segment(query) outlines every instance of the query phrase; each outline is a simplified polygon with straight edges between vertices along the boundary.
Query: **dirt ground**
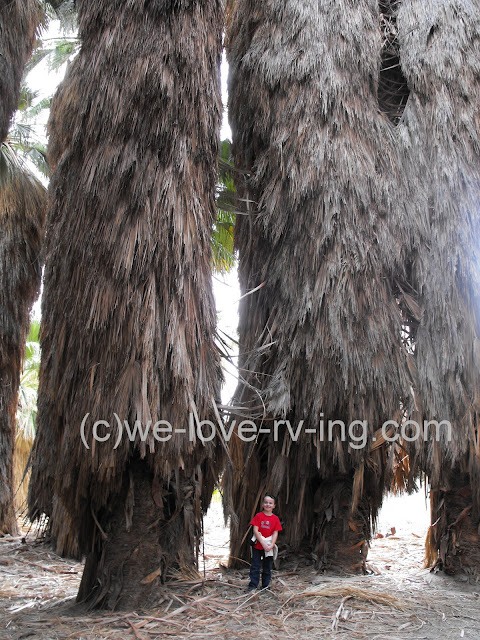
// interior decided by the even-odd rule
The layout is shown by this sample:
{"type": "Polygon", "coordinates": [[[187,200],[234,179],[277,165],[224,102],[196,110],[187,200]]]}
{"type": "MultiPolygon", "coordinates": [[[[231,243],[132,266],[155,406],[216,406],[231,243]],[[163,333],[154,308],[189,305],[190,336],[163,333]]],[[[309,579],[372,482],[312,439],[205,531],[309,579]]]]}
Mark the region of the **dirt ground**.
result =
{"type": "Polygon", "coordinates": [[[0,639],[63,639],[96,640],[113,639],[152,640],[156,638],[203,639],[263,638],[273,640],[319,638],[385,640],[441,640],[453,638],[480,638],[480,585],[475,576],[461,576],[454,579],[422,569],[424,539],[428,521],[424,496],[420,493],[414,496],[392,497],[387,500],[380,516],[378,530],[384,537],[373,540],[368,559],[371,574],[364,576],[346,576],[318,573],[302,559],[288,562],[281,559],[269,592],[246,593],[248,569],[229,571],[219,567],[228,557],[228,529],[224,528],[219,499],[215,501],[205,519],[204,561],[198,575],[175,576],[169,584],[158,586],[158,606],[153,609],[131,613],[89,613],[74,604],[83,565],[59,557],[30,533],[25,537],[0,539],[0,639]]]}

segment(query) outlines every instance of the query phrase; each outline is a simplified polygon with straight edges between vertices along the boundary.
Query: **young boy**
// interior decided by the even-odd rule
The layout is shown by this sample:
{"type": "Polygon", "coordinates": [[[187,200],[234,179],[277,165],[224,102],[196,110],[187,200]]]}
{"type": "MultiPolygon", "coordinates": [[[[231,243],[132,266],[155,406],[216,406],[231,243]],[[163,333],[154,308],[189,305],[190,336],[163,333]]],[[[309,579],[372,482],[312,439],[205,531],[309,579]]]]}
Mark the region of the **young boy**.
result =
{"type": "Polygon", "coordinates": [[[264,496],[263,507],[263,511],[256,514],[250,524],[253,525],[253,532],[256,539],[256,543],[252,549],[252,559],[250,571],[250,582],[248,588],[250,592],[257,588],[259,581],[261,564],[263,559],[262,580],[262,588],[266,588],[270,584],[273,559],[273,551],[279,532],[282,528],[279,518],[272,512],[275,507],[275,500],[272,495],[268,494],[264,496]]]}

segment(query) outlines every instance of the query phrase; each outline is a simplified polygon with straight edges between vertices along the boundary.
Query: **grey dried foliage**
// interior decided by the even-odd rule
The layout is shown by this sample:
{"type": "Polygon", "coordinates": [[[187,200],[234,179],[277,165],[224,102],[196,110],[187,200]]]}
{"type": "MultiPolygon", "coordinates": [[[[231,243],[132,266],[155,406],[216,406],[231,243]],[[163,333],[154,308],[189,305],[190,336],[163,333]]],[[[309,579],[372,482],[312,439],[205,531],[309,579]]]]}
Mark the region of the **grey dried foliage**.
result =
{"type": "MultiPolygon", "coordinates": [[[[480,498],[480,449],[478,437],[480,398],[480,248],[478,240],[480,217],[480,4],[469,0],[451,0],[447,2],[421,2],[403,0],[397,18],[402,69],[412,91],[399,130],[399,137],[404,179],[409,189],[407,199],[414,238],[410,279],[418,304],[411,314],[416,346],[418,411],[417,420],[448,420],[452,426],[452,442],[447,441],[445,428],[439,441],[435,441],[433,430],[424,446],[422,439],[410,448],[412,470],[420,468],[428,473],[434,491],[441,493],[435,497],[432,521],[437,523],[433,536],[433,545],[444,557],[446,547],[453,548],[456,543],[446,539],[463,537],[454,523],[458,515],[440,513],[444,504],[441,492],[460,491],[453,500],[445,496],[445,505],[464,504],[465,494],[469,495],[473,531],[478,529],[480,498]],[[409,203],[416,202],[415,210],[409,203]]],[[[468,545],[473,549],[479,543],[477,531],[468,545]]]]}
{"type": "MultiPolygon", "coordinates": [[[[297,547],[305,538],[318,559],[327,552],[328,539],[347,540],[346,524],[368,539],[370,522],[390,481],[409,489],[420,472],[428,473],[434,491],[463,491],[463,501],[471,491],[473,511],[445,514],[430,540],[435,548],[454,552],[451,523],[466,520],[463,544],[478,523],[480,488],[480,447],[478,440],[480,329],[478,217],[480,209],[479,149],[479,5],[471,0],[355,2],[235,2],[228,37],[230,69],[230,112],[236,165],[247,173],[237,186],[249,214],[239,219],[236,241],[240,256],[240,280],[243,294],[263,285],[242,300],[240,315],[241,380],[234,401],[266,428],[275,416],[316,428],[323,419],[366,420],[371,434],[366,448],[354,452],[337,439],[330,443],[306,437],[296,445],[287,433],[278,445],[265,435],[248,445],[235,440],[231,448],[232,463],[225,475],[226,514],[232,516],[232,555],[239,557],[245,551],[244,534],[260,493],[266,490],[279,494],[280,511],[289,527],[283,539],[297,547]],[[435,431],[403,445],[411,455],[408,463],[397,464],[405,448],[375,446],[372,435],[386,419],[400,420],[402,415],[417,420],[449,420],[453,428],[451,443],[444,427],[437,440],[435,431]],[[335,521],[341,513],[344,529],[335,521]]],[[[435,505],[445,504],[436,494],[435,505]]]]}
{"type": "Polygon", "coordinates": [[[97,524],[108,528],[109,508],[120,500],[125,508],[127,530],[134,504],[141,502],[128,471],[137,459],[147,471],[162,533],[158,535],[169,561],[183,548],[189,559],[193,551],[193,537],[199,533],[200,508],[207,507],[220,457],[218,441],[205,446],[177,433],[168,443],[129,441],[126,436],[114,451],[114,428],[111,440],[87,450],[80,440],[80,426],[86,413],[90,413],[85,436],[92,443],[92,423],[100,418],[115,424],[113,412],[129,423],[168,420],[175,429],[186,428],[193,403],[203,420],[211,416],[222,378],[217,349],[214,344],[215,311],[211,285],[210,235],[215,213],[215,189],[220,117],[219,70],[223,9],[221,0],[196,3],[172,1],[90,3],[85,0],[77,2],[82,47],[54,98],[50,119],[49,159],[53,170],[50,188],[51,204],[48,212],[45,284],[42,312],[42,359],[38,407],[38,435],[35,443],[29,501],[31,518],[49,514],[59,553],[78,555],[90,549],[97,524]]]}
{"type": "MultiPolygon", "coordinates": [[[[404,178],[410,189],[409,198],[415,197],[418,204],[411,224],[416,236],[411,271],[412,286],[417,293],[418,310],[414,319],[417,324],[415,341],[418,372],[418,393],[422,412],[430,419],[451,420],[455,436],[452,445],[440,447],[452,463],[467,454],[476,431],[480,398],[480,350],[479,333],[480,289],[478,229],[480,220],[480,113],[477,99],[480,86],[480,19],[477,3],[462,1],[417,3],[404,0],[398,15],[400,50],[403,71],[411,87],[410,97],[399,132],[404,178]]],[[[425,464],[433,480],[438,481],[440,469],[431,445],[425,464]]]]}
{"type": "Polygon", "coordinates": [[[397,277],[403,273],[403,251],[408,242],[408,228],[401,224],[402,208],[397,189],[399,167],[395,150],[395,128],[379,109],[377,100],[382,44],[378,5],[375,1],[314,2],[245,0],[235,3],[227,44],[230,67],[230,116],[236,165],[249,175],[237,185],[240,197],[248,201],[248,216],[239,218],[236,241],[240,257],[240,283],[243,294],[263,283],[264,287],[243,299],[240,308],[240,382],[235,398],[250,414],[263,405],[266,419],[286,417],[296,426],[303,419],[307,428],[319,427],[321,419],[367,420],[370,438],[366,448],[354,451],[335,437],[331,443],[304,434],[295,445],[286,432],[277,445],[266,435],[250,445],[233,445],[233,465],[226,474],[227,513],[233,516],[232,554],[237,556],[258,487],[278,493],[281,513],[288,524],[285,540],[296,547],[308,537],[317,547],[330,526],[332,539],[348,538],[348,510],[362,499],[357,534],[367,539],[393,459],[380,448],[370,452],[373,432],[387,419],[399,418],[401,405],[411,405],[409,356],[401,339],[402,313],[397,301],[397,277]],[[343,509],[344,521],[339,535],[328,522],[343,509]],[[279,459],[288,457],[280,467],[279,459]]]}

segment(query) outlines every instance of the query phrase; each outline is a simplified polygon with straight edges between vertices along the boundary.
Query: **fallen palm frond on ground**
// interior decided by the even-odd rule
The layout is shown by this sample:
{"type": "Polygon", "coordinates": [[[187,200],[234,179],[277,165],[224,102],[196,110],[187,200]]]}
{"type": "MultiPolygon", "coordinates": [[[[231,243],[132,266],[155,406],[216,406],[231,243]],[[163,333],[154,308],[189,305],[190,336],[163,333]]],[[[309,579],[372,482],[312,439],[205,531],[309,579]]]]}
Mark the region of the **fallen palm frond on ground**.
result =
{"type": "Polygon", "coordinates": [[[291,597],[285,604],[288,604],[291,600],[295,600],[303,598],[321,598],[344,597],[354,598],[372,603],[382,604],[388,606],[392,606],[400,610],[406,610],[405,603],[399,600],[398,598],[387,593],[378,593],[370,589],[347,585],[330,586],[320,587],[313,590],[307,590],[291,597]]]}

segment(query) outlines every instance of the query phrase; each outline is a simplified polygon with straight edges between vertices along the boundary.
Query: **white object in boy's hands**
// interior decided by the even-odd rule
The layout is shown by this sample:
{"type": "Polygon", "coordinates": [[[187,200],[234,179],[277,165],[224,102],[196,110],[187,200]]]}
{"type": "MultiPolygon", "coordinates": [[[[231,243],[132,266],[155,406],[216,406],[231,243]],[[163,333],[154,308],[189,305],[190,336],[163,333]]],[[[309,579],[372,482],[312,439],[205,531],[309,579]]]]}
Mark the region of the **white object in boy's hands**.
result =
{"type": "MultiPolygon", "coordinates": [[[[272,535],[266,538],[259,534],[261,539],[259,541],[262,545],[265,551],[264,553],[265,557],[273,556],[274,560],[275,560],[278,554],[278,548],[276,543],[273,548],[268,551],[265,550],[265,547],[270,546],[272,542],[272,535]]],[[[256,535],[252,535],[252,543],[257,541],[256,535]]]]}

